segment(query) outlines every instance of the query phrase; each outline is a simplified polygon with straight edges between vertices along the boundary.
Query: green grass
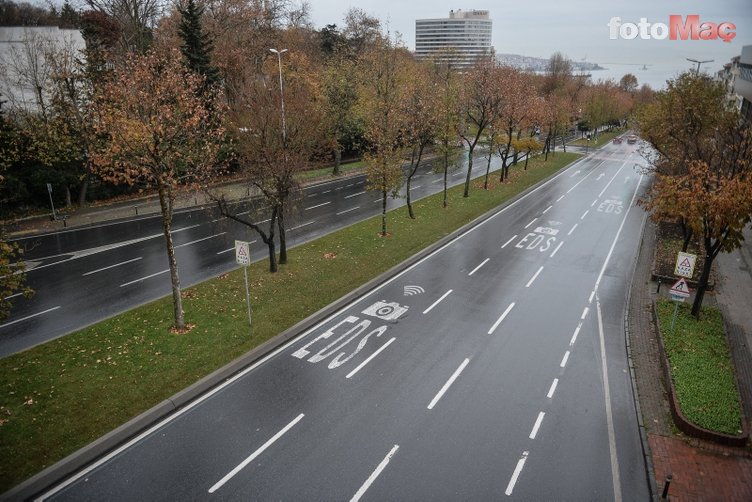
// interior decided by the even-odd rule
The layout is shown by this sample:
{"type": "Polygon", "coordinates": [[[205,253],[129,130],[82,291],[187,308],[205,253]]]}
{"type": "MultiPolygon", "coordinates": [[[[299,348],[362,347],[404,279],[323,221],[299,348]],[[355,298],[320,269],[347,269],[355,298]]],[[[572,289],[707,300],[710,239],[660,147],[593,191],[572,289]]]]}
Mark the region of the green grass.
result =
{"type": "Polygon", "coordinates": [[[482,190],[476,181],[468,199],[462,198],[462,185],[450,190],[449,209],[441,208],[442,193],[415,202],[416,221],[408,218],[404,207],[388,213],[389,238],[379,238],[380,217],[373,218],[289,250],[290,263],[274,275],[267,272],[268,261],[256,262],[249,267],[253,313],[253,330],[247,326],[243,275],[241,269],[184,290],[186,321],[196,326],[188,334],[176,335],[169,331],[172,309],[169,296],[46,344],[0,360],[0,458],[4,458],[0,475],[0,492],[7,489],[104,434],[274,336],[463,225],[575,160],[578,155],[558,153],[546,163],[540,158],[531,161],[527,171],[512,167],[512,182],[482,190]]]}
{"type": "Polygon", "coordinates": [[[589,143],[585,138],[581,138],[574,141],[568,143],[568,145],[584,146],[589,145],[590,148],[597,148],[609,143],[613,140],[613,138],[623,133],[625,131],[620,128],[609,131],[600,133],[596,139],[591,139],[589,143]]]}
{"type": "Polygon", "coordinates": [[[691,316],[691,304],[686,303],[680,304],[674,331],[671,326],[675,303],[662,298],[657,304],[662,336],[671,368],[671,375],[683,415],[694,424],[709,430],[734,435],[741,434],[740,400],[734,377],[734,372],[725,335],[723,320],[719,311],[711,307],[703,307],[699,322],[691,316]]]}

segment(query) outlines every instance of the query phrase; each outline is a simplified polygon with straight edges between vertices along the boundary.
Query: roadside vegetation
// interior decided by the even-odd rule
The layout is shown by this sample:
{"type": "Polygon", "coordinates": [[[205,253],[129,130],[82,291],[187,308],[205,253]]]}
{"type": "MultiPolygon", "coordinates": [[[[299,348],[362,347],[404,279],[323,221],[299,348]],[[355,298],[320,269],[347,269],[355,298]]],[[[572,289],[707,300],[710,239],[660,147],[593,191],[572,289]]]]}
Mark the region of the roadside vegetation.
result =
{"type": "Polygon", "coordinates": [[[661,298],[656,304],[660,321],[661,333],[670,367],[671,376],[682,413],[692,423],[709,430],[732,435],[742,434],[740,399],[734,375],[734,367],[731,361],[722,317],[718,309],[711,307],[703,307],[701,320],[696,320],[691,313],[691,306],[683,303],[679,305],[674,329],[671,329],[675,303],[661,298]]]}
{"type": "Polygon", "coordinates": [[[170,332],[172,303],[169,296],[56,340],[0,360],[0,457],[13,460],[3,462],[0,492],[5,490],[69,454],[243,354],[470,221],[576,160],[577,154],[558,153],[545,161],[542,155],[531,160],[526,171],[520,165],[512,170],[508,183],[492,181],[487,191],[478,180],[472,198],[463,198],[463,185],[448,190],[448,207],[444,209],[442,192],[415,202],[414,220],[402,207],[389,212],[391,237],[380,237],[381,217],[375,217],[289,250],[290,260],[272,275],[262,260],[249,266],[253,319],[252,329],[248,327],[243,276],[241,269],[181,291],[189,332],[181,334],[170,332]]]}
{"type": "Polygon", "coordinates": [[[568,145],[583,146],[587,145],[592,148],[597,148],[609,143],[617,136],[624,133],[626,128],[617,127],[600,132],[593,137],[591,137],[589,143],[586,138],[582,138],[569,142],[568,145]]]}

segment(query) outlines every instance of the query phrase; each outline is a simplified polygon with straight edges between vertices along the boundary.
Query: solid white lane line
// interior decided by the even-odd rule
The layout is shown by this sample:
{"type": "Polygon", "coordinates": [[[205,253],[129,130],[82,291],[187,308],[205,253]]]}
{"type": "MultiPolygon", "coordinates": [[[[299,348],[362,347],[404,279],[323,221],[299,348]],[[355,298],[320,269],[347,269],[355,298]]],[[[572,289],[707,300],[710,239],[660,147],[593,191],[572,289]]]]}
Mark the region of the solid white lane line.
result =
{"type": "Polygon", "coordinates": [[[539,412],[539,414],[537,418],[529,436],[529,439],[535,439],[536,436],[545,414],[544,412],[539,412]]]}
{"type": "Polygon", "coordinates": [[[410,188],[410,190],[414,190],[422,187],[422,185],[417,185],[419,186],[414,186],[410,188]]]}
{"type": "Polygon", "coordinates": [[[576,328],[571,339],[570,340],[569,345],[572,346],[575,344],[577,338],[579,333],[582,326],[582,322],[580,322],[576,328]]]}
{"type": "Polygon", "coordinates": [[[347,199],[355,197],[366,193],[366,191],[362,191],[360,192],[346,196],[343,198],[347,199]]]}
{"type": "Polygon", "coordinates": [[[119,266],[137,261],[142,259],[142,257],[138,257],[133,259],[122,262],[112,265],[95,270],[82,274],[82,276],[86,276],[100,272],[109,269],[114,268],[119,266]]]}
{"type": "Polygon", "coordinates": [[[489,336],[491,334],[495,331],[498,326],[508,314],[514,306],[515,304],[513,301],[501,315],[488,332],[489,336]]]}
{"type": "Polygon", "coordinates": [[[439,178],[441,179],[438,179],[434,181],[430,182],[433,183],[437,183],[445,181],[442,179],[444,178],[439,178]]]}
{"type": "Polygon", "coordinates": [[[526,460],[529,454],[529,451],[524,451],[521,458],[519,459],[512,476],[506,488],[505,493],[507,496],[511,496],[515,485],[520,474],[524,466],[526,460]]]}
{"type": "Polygon", "coordinates": [[[576,222],[575,224],[570,230],[567,235],[570,236],[574,231],[577,227],[578,225],[576,222]]]}
{"type": "Polygon", "coordinates": [[[345,185],[344,189],[345,188],[348,188],[354,186],[354,183],[350,183],[352,184],[345,185]]]}
{"type": "Polygon", "coordinates": [[[140,278],[120,285],[120,287],[123,287],[134,284],[159,275],[166,273],[170,271],[171,270],[167,269],[162,271],[140,278]]]}
{"type": "Polygon", "coordinates": [[[376,203],[380,203],[384,200],[381,198],[375,200],[372,202],[376,203]]]}
{"type": "Polygon", "coordinates": [[[560,202],[565,196],[566,195],[561,195],[557,200],[557,202],[560,202]]]}
{"type": "Polygon", "coordinates": [[[393,337],[359,365],[348,374],[345,378],[349,379],[360,371],[364,367],[381,352],[389,346],[397,337],[393,337]]]}
{"type": "Polygon", "coordinates": [[[312,224],[315,223],[315,220],[308,222],[291,228],[289,229],[290,231],[298,229],[312,224]]]}
{"type": "Polygon", "coordinates": [[[445,293],[437,300],[432,304],[427,309],[423,311],[423,315],[428,313],[437,305],[443,300],[454,290],[450,289],[445,293]]]}
{"type": "Polygon", "coordinates": [[[206,237],[189,242],[175,246],[174,245],[174,249],[178,249],[179,248],[188,246],[197,243],[216,237],[220,236],[225,234],[227,232],[221,232],[223,233],[216,234],[206,237]]]}
{"type": "Polygon", "coordinates": [[[550,256],[551,258],[555,256],[555,255],[561,247],[562,246],[564,242],[562,240],[557,246],[550,256]]]}
{"type": "Polygon", "coordinates": [[[365,184],[365,181],[360,181],[356,183],[354,184],[356,185],[360,185],[365,184]]]}
{"type": "Polygon", "coordinates": [[[323,203],[305,208],[306,212],[308,210],[310,210],[327,205],[331,203],[331,201],[329,201],[324,203],[323,203]]]}
{"type": "Polygon", "coordinates": [[[587,307],[585,307],[581,316],[581,320],[584,320],[587,315],[589,311],[589,308],[587,307]]]}
{"type": "Polygon", "coordinates": [[[323,194],[330,193],[331,191],[331,189],[321,192],[323,194]]]}
{"type": "MultiPolygon", "coordinates": [[[[598,198],[602,197],[603,194],[618,175],[619,173],[624,167],[629,161],[630,163],[631,154],[627,159],[617,171],[611,179],[599,194],[598,198]]],[[[642,174],[641,177],[642,179],[642,174]]],[[[638,185],[639,187],[639,182],[638,185]]]]}
{"type": "Polygon", "coordinates": [[[595,291],[593,290],[590,295],[588,301],[589,304],[592,303],[593,297],[594,299],[595,291]]]}
{"type": "Polygon", "coordinates": [[[622,501],[618,460],[616,449],[615,436],[612,406],[610,395],[610,389],[608,375],[608,367],[603,328],[601,309],[599,300],[596,300],[601,360],[601,365],[604,388],[604,394],[609,443],[614,496],[614,500],[618,502],[622,501]]]}
{"type": "Polygon", "coordinates": [[[444,385],[438,393],[429,404],[426,408],[430,410],[434,408],[434,407],[464,369],[469,362],[469,358],[466,358],[463,362],[457,369],[454,373],[444,385]]]}
{"type": "Polygon", "coordinates": [[[595,283],[594,289],[597,293],[599,285],[610,259],[619,237],[630,211],[634,204],[637,193],[644,175],[641,175],[635,189],[635,191],[626,212],[625,213],[621,223],[605,260],[602,268],[595,283]]]}
{"type": "Polygon", "coordinates": [[[558,378],[554,378],[554,379],[547,394],[547,398],[551,399],[553,396],[557,387],[558,383],[558,378]]]}
{"type": "Polygon", "coordinates": [[[360,206],[355,206],[355,207],[339,212],[336,213],[336,215],[341,215],[349,212],[354,211],[360,208],[360,206]]]}
{"type": "Polygon", "coordinates": [[[467,173],[462,172],[459,172],[452,175],[455,177],[457,176],[461,176],[467,173]]]}
{"type": "Polygon", "coordinates": [[[318,193],[314,193],[307,195],[307,197],[314,197],[318,195],[318,193]]]}
{"type": "Polygon", "coordinates": [[[501,246],[501,250],[502,249],[504,248],[514,240],[517,238],[517,234],[516,234],[508,240],[505,244],[501,246]]]}
{"type": "Polygon", "coordinates": [[[490,262],[490,258],[486,258],[486,259],[473,269],[468,275],[468,276],[472,276],[475,272],[485,265],[489,260],[490,262]]]}
{"type": "Polygon", "coordinates": [[[560,367],[563,368],[565,367],[568,361],[568,359],[570,355],[570,351],[566,351],[560,363],[560,367]]]}
{"type": "Polygon", "coordinates": [[[529,288],[532,283],[533,283],[540,273],[544,268],[542,265],[538,270],[528,282],[525,287],[528,288],[529,288]]]}
{"type": "Polygon", "coordinates": [[[535,218],[527,224],[524,228],[526,229],[530,227],[535,221],[537,221],[538,218],[537,217],[535,218]]]}
{"type": "Polygon", "coordinates": [[[591,208],[592,207],[596,204],[599,199],[596,198],[591,204],[591,208]]]}
{"type": "Polygon", "coordinates": [[[554,206],[550,205],[541,213],[543,214],[545,214],[554,206]]]}
{"type": "Polygon", "coordinates": [[[350,502],[358,502],[371,485],[386,467],[399,448],[399,444],[394,446],[369,477],[350,500],[350,502]]]}
{"type": "Polygon", "coordinates": [[[14,294],[4,298],[4,300],[12,299],[13,298],[23,295],[23,293],[18,293],[14,294]]]}
{"type": "Polygon", "coordinates": [[[51,312],[60,308],[60,306],[57,306],[31,315],[0,325],[0,329],[23,321],[42,315],[51,312]]]}
{"type": "Polygon", "coordinates": [[[585,211],[581,217],[581,220],[583,220],[589,212],[589,209],[585,211]]]}
{"type": "Polygon", "coordinates": [[[229,480],[256,458],[300,421],[305,415],[301,413],[297,417],[265,443],[231,471],[211,487],[208,491],[209,493],[213,493],[224,485],[229,480]]]}

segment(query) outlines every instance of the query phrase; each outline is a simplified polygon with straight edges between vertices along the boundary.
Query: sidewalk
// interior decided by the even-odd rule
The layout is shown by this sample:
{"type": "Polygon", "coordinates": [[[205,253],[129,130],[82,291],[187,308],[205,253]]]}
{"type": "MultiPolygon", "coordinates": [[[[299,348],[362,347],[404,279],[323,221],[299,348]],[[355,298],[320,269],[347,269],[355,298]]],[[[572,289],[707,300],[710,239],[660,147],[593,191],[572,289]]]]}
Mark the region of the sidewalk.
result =
{"type": "MultiPolygon", "coordinates": [[[[648,220],[644,230],[640,252],[634,275],[628,313],[629,339],[642,418],[649,447],[648,457],[651,461],[656,488],[655,499],[661,496],[667,475],[673,475],[669,490],[669,499],[677,501],[704,500],[752,500],[752,452],[750,448],[731,448],[688,437],[675,431],[672,422],[660,363],[656,329],[652,314],[652,303],[656,296],[657,284],[649,280],[655,246],[655,225],[648,220]]],[[[742,249],[717,262],[720,283],[716,294],[706,294],[706,303],[718,305],[723,311],[729,331],[728,335],[735,364],[747,422],[752,414],[752,354],[749,341],[752,331],[748,301],[752,296],[752,278],[749,267],[740,273],[749,261],[752,244],[751,234],[742,249]]],[[[660,294],[667,293],[664,286],[660,294]]]]}

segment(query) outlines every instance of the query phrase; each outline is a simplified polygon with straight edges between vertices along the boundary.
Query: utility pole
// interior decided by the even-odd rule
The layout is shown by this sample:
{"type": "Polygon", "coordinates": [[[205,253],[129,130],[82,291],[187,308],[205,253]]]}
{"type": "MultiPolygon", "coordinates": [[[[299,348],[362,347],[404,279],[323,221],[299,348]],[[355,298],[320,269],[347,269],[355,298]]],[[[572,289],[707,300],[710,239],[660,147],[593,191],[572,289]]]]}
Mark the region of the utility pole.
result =
{"type": "Polygon", "coordinates": [[[707,63],[714,62],[714,60],[704,60],[702,61],[689,58],[685,58],[689,61],[695,63],[697,63],[696,74],[699,74],[699,72],[701,64],[707,63]]]}
{"type": "Polygon", "coordinates": [[[283,84],[281,62],[281,57],[282,53],[287,52],[288,49],[284,49],[280,51],[276,49],[270,48],[270,52],[277,54],[278,58],[279,72],[279,82],[281,98],[282,129],[283,144],[286,144],[286,124],[284,102],[283,84]]]}

